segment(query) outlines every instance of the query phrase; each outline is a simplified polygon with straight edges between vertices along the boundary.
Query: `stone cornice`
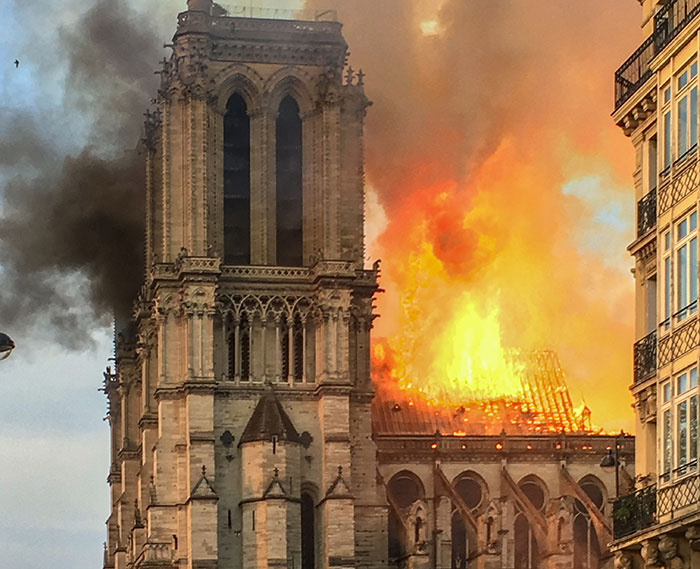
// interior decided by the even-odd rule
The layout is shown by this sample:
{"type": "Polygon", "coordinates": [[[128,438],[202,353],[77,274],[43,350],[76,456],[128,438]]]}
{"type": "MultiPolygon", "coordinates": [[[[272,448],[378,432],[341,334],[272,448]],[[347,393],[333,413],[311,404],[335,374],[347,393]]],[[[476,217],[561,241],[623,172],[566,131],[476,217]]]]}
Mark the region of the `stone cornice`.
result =
{"type": "Polygon", "coordinates": [[[156,400],[169,400],[178,399],[185,395],[192,393],[207,394],[214,394],[216,387],[216,382],[208,380],[198,381],[187,380],[183,383],[166,387],[158,387],[155,391],[155,396],[156,400]]]}
{"type": "Polygon", "coordinates": [[[342,69],[347,51],[347,45],[341,34],[342,24],[334,21],[308,21],[260,18],[220,17],[211,16],[203,12],[188,11],[178,15],[178,27],[175,37],[176,43],[181,43],[189,38],[207,38],[212,45],[210,56],[212,60],[261,63],[330,66],[342,69]]]}
{"type": "Polygon", "coordinates": [[[139,427],[142,429],[157,428],[158,424],[158,418],[157,413],[147,413],[142,416],[139,420],[139,427]]]}

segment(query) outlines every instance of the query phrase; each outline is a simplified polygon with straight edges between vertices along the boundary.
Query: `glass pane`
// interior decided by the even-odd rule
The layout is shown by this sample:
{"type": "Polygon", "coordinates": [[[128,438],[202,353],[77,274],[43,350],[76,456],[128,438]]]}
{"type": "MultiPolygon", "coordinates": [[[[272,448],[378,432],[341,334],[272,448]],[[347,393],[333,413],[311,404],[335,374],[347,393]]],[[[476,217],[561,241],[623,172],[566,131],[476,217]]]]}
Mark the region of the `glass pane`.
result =
{"type": "Polygon", "coordinates": [[[667,87],[664,89],[663,96],[664,103],[668,103],[670,100],[671,95],[671,91],[670,87],[667,87]]]}
{"type": "Polygon", "coordinates": [[[686,70],[679,76],[678,83],[678,88],[681,89],[688,83],[688,71],[686,70]]]}
{"type": "Polygon", "coordinates": [[[687,284],[688,272],[688,256],[687,245],[685,245],[678,250],[677,258],[678,274],[678,294],[677,298],[679,310],[686,307],[688,303],[688,288],[687,284]]]}
{"type": "Polygon", "coordinates": [[[670,248],[670,232],[667,231],[664,235],[664,249],[667,250],[670,248]]]}
{"type": "Polygon", "coordinates": [[[671,417],[670,410],[664,411],[664,432],[663,455],[664,459],[663,466],[663,474],[669,473],[671,469],[671,429],[671,417]]]}
{"type": "Polygon", "coordinates": [[[697,385],[697,380],[698,372],[697,368],[692,368],[689,373],[690,381],[690,387],[696,387],[697,385]]]}
{"type": "Polygon", "coordinates": [[[678,458],[677,463],[679,467],[687,463],[687,447],[688,443],[687,422],[687,401],[684,401],[677,406],[678,418],[678,458]]]}
{"type": "Polygon", "coordinates": [[[665,295],[664,304],[665,318],[667,321],[670,317],[670,257],[667,257],[664,261],[664,297],[665,295]]]}
{"type": "Polygon", "coordinates": [[[687,219],[685,219],[679,223],[677,227],[677,239],[680,240],[687,236],[688,232],[688,224],[687,219]]]}
{"type": "Polygon", "coordinates": [[[698,413],[697,396],[693,396],[690,400],[690,449],[690,461],[697,460],[698,454],[698,413]]]}
{"type": "Polygon", "coordinates": [[[663,387],[663,402],[665,403],[669,401],[670,401],[671,395],[671,387],[670,382],[666,382],[663,387]]]}
{"type": "Polygon", "coordinates": [[[664,117],[664,168],[668,168],[670,164],[671,150],[671,113],[667,112],[664,117]]]}
{"type": "MultiPolygon", "coordinates": [[[[697,299],[697,282],[698,276],[697,269],[698,271],[697,262],[697,238],[692,238],[689,244],[690,251],[689,272],[689,288],[690,292],[689,297],[689,302],[694,303],[697,299]]],[[[691,312],[695,312],[694,308],[691,312]]]]}
{"type": "Polygon", "coordinates": [[[687,390],[687,374],[684,373],[677,378],[677,389],[676,394],[679,395],[683,393],[687,390]]]}
{"type": "Polygon", "coordinates": [[[690,125],[690,146],[691,148],[697,144],[697,123],[698,101],[698,90],[697,86],[692,88],[690,95],[690,116],[689,121],[690,125]]]}
{"type": "Polygon", "coordinates": [[[697,212],[693,212],[689,217],[690,232],[694,231],[697,227],[697,212]]]}
{"type": "Polygon", "coordinates": [[[690,77],[691,79],[697,76],[698,65],[697,61],[696,61],[692,63],[690,67],[690,77]]]}
{"type": "Polygon", "coordinates": [[[678,155],[679,157],[686,153],[688,149],[688,137],[687,139],[688,131],[688,99],[687,96],[681,99],[678,104],[678,155]]]}

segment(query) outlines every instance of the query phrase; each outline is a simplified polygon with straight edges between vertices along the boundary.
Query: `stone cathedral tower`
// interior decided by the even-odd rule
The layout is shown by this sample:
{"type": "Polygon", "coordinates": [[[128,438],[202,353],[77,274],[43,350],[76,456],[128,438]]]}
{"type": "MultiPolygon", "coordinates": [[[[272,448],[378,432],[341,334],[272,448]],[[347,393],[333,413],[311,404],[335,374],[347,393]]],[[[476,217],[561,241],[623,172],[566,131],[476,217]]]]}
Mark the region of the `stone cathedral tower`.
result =
{"type": "Polygon", "coordinates": [[[371,434],[369,347],[373,296],[377,290],[377,270],[363,270],[363,118],[368,104],[361,76],[346,68],[347,46],[336,21],[279,20],[230,17],[210,0],[188,0],[188,10],[179,15],[170,61],[164,61],[156,113],[147,116],[145,144],[147,159],[146,279],[134,315],[135,339],[119,338],[115,371],[104,374],[113,444],[110,476],[112,511],[108,521],[105,568],[247,569],[277,567],[300,569],[387,567],[386,497],[377,484],[376,448],[371,434]]]}

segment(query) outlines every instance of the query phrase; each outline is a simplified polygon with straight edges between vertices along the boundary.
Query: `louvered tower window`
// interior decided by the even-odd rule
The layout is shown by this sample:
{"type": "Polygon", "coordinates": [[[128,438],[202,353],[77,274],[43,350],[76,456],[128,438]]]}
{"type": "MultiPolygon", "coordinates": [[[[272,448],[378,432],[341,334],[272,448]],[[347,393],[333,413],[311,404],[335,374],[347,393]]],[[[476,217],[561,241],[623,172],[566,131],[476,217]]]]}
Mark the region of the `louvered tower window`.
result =
{"type": "Polygon", "coordinates": [[[276,127],[276,230],[277,264],[284,266],[302,266],[302,124],[297,103],[292,97],[287,96],[280,103],[276,127]]]}
{"type": "Polygon", "coordinates": [[[223,202],[224,234],[224,264],[243,265],[250,264],[250,122],[245,101],[239,94],[235,93],[228,100],[224,122],[224,195],[223,202]]]}

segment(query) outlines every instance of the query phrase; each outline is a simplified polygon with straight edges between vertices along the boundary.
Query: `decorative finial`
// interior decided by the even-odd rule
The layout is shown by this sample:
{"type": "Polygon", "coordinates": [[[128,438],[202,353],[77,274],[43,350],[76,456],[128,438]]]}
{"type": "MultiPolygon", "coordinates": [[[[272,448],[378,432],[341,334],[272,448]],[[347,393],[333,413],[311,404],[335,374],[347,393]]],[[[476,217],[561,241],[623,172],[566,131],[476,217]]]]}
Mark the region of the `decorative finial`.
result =
{"type": "Polygon", "coordinates": [[[338,476],[340,477],[342,476],[343,468],[340,464],[338,467],[338,476]]]}
{"type": "Polygon", "coordinates": [[[351,66],[349,66],[346,71],[345,80],[347,85],[352,85],[353,82],[354,70],[351,66]]]}
{"type": "Polygon", "coordinates": [[[206,466],[204,465],[202,465],[202,476],[205,477],[206,475],[206,466]]]}
{"type": "Polygon", "coordinates": [[[357,84],[359,86],[363,86],[364,84],[364,79],[365,75],[362,69],[360,69],[357,74],[358,81],[357,84]]]}
{"type": "Polygon", "coordinates": [[[279,476],[279,469],[276,467],[275,466],[273,473],[274,471],[274,477],[276,480],[279,476]]]}

